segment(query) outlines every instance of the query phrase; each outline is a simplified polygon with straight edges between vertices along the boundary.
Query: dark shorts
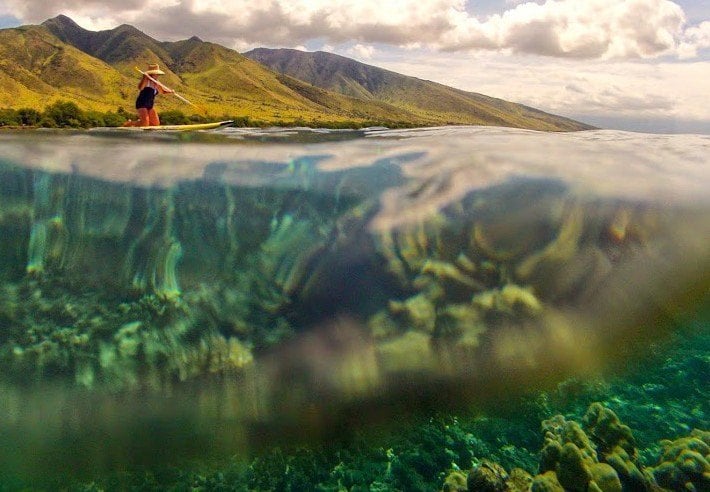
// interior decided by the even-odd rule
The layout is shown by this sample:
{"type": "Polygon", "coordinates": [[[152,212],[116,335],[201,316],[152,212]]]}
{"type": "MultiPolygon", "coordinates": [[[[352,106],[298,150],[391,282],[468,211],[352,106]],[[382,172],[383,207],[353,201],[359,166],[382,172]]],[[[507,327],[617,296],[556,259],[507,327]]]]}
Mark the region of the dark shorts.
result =
{"type": "Polygon", "coordinates": [[[136,100],[136,104],[135,105],[136,109],[144,108],[149,110],[153,108],[156,93],[154,89],[150,87],[144,87],[140,92],[136,100]]]}

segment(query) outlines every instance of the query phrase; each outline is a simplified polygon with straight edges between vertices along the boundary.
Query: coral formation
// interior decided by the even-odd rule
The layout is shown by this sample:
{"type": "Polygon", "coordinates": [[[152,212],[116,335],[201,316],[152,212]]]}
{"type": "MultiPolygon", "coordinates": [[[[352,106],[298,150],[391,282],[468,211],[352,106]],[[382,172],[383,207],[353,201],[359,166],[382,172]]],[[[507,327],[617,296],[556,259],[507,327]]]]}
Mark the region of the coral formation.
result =
{"type": "MultiPolygon", "coordinates": [[[[542,423],[542,428],[545,436],[543,448],[541,452],[540,469],[540,474],[551,472],[555,474],[557,482],[567,490],[576,491],[586,491],[593,479],[590,468],[597,463],[597,455],[593,445],[580,426],[575,421],[568,421],[559,415],[542,423]]],[[[548,476],[546,483],[550,481],[548,476]]]]}
{"type": "MultiPolygon", "coordinates": [[[[372,490],[391,492],[402,490],[425,491],[438,489],[444,492],[566,492],[578,490],[586,492],[624,492],[701,491],[708,490],[707,458],[710,441],[710,432],[694,430],[689,436],[672,441],[663,441],[664,454],[659,465],[641,470],[656,476],[657,482],[652,480],[641,486],[622,482],[613,466],[594,458],[602,455],[603,441],[596,442],[576,421],[557,415],[541,424],[546,439],[540,454],[539,473],[534,477],[521,468],[513,467],[509,473],[493,459],[477,459],[472,455],[480,453],[490,454],[481,441],[463,432],[458,421],[417,423],[408,433],[395,432],[397,444],[388,449],[363,447],[363,443],[341,447],[333,454],[307,448],[297,448],[286,452],[279,447],[255,458],[249,466],[233,466],[205,475],[183,472],[176,479],[182,484],[201,484],[208,489],[227,490],[372,490]],[[469,470],[461,470],[455,463],[474,462],[469,470]],[[544,467],[552,465],[554,469],[543,471],[544,467]]],[[[597,415],[601,412],[613,422],[612,427],[623,426],[606,407],[594,404],[589,407],[589,414],[597,415]]],[[[166,484],[152,481],[149,490],[158,490],[166,484]]]]}
{"type": "Polygon", "coordinates": [[[382,344],[388,336],[395,338],[410,330],[427,334],[446,371],[450,369],[452,359],[457,359],[459,368],[502,327],[524,327],[549,322],[560,307],[586,299],[609,277],[615,264],[640,251],[656,226],[656,212],[652,208],[622,204],[588,204],[573,199],[553,183],[529,182],[510,184],[472,194],[427,219],[382,232],[375,236],[378,253],[386,259],[389,272],[400,284],[404,293],[370,318],[371,334],[382,344]]]}
{"type": "Polygon", "coordinates": [[[559,482],[556,473],[552,471],[547,471],[545,473],[535,476],[531,484],[530,490],[533,492],[565,492],[565,490],[559,482]]]}
{"type": "Polygon", "coordinates": [[[532,486],[533,478],[528,472],[520,468],[513,468],[509,474],[509,477],[506,483],[506,492],[526,492],[530,490],[532,486]]]}
{"type": "MultiPolygon", "coordinates": [[[[662,440],[663,454],[656,467],[643,467],[639,461],[635,441],[630,429],[620,421],[613,411],[599,403],[592,403],[583,418],[584,426],[559,414],[542,422],[544,441],[540,454],[538,474],[533,478],[525,470],[513,469],[509,475],[498,463],[484,460],[468,472],[467,489],[449,489],[477,491],[588,492],[612,492],[678,490],[710,490],[710,431],[693,430],[689,436],[672,441],[662,440]]],[[[457,477],[460,483],[460,472],[455,472],[457,477]]]]}
{"type": "Polygon", "coordinates": [[[11,328],[0,350],[10,367],[38,363],[32,374],[69,374],[84,386],[124,377],[128,386],[140,385],[142,376],[150,377],[147,385],[197,376],[206,352],[224,352],[222,340],[235,340],[253,353],[265,351],[330,316],[345,315],[367,321],[381,373],[416,372],[470,373],[479,353],[497,336],[496,356],[534,366],[537,359],[515,329],[534,335],[555,315],[559,301],[571,302],[589,292],[610,272],[610,265],[644,241],[653,225],[653,211],[629,204],[588,204],[573,198],[564,186],[544,180],[516,181],[472,192],[425,218],[385,230],[368,230],[367,224],[378,204],[366,194],[341,194],[340,176],[307,176],[295,187],[240,187],[209,179],[182,182],[166,187],[146,187],[34,170],[7,169],[0,193],[10,198],[0,213],[0,228],[22,232],[0,246],[9,255],[0,268],[13,288],[33,292],[21,313],[0,307],[0,317],[10,317],[11,328]],[[73,306],[77,316],[56,315],[65,303],[73,306]],[[328,193],[318,189],[317,179],[332,180],[328,193]],[[125,326],[141,326],[130,337],[125,326]],[[142,310],[149,304],[163,316],[142,310]],[[33,303],[55,306],[37,310],[33,303]],[[352,281],[360,284],[357,296],[352,281]],[[12,216],[18,223],[1,218],[12,216]]]}
{"type": "Polygon", "coordinates": [[[549,484],[552,472],[561,486],[566,490],[595,490],[610,491],[633,490],[652,490],[654,483],[650,473],[642,471],[634,439],[629,427],[621,423],[615,413],[599,403],[592,403],[583,418],[584,428],[573,421],[566,421],[561,415],[543,422],[543,430],[545,434],[545,444],[541,453],[540,480],[549,484]]]}
{"type": "Polygon", "coordinates": [[[197,181],[164,188],[132,186],[87,177],[2,167],[5,180],[1,183],[0,232],[7,236],[0,244],[0,280],[5,294],[0,302],[0,321],[5,329],[0,342],[0,360],[5,378],[19,380],[70,377],[83,386],[158,387],[211,373],[233,371],[251,360],[252,352],[271,347],[293,333],[293,301],[307,301],[306,284],[317,284],[323,250],[339,239],[338,233],[353,216],[367,215],[367,206],[360,197],[322,195],[317,192],[294,195],[290,190],[236,190],[228,185],[197,181]]]}
{"type": "Polygon", "coordinates": [[[710,431],[696,430],[692,431],[690,435],[673,441],[667,440],[662,441],[663,453],[659,463],[653,470],[653,475],[660,486],[672,490],[705,491],[710,489],[710,431]]]}
{"type": "Polygon", "coordinates": [[[503,492],[506,488],[506,482],[509,477],[507,472],[498,464],[487,460],[483,460],[470,471],[468,475],[467,482],[468,490],[474,490],[484,492],[503,492]]]}
{"type": "Polygon", "coordinates": [[[458,470],[454,470],[447,475],[442,488],[442,492],[465,492],[469,490],[467,483],[467,476],[462,472],[458,470]]]}
{"type": "Polygon", "coordinates": [[[630,490],[647,490],[652,480],[639,469],[638,455],[635,441],[629,427],[621,423],[614,412],[598,403],[594,403],[589,408],[583,419],[585,427],[592,440],[596,443],[601,461],[607,463],[616,471],[622,484],[630,490]]]}
{"type": "Polygon", "coordinates": [[[155,295],[146,295],[131,299],[107,298],[100,293],[88,291],[78,295],[56,280],[40,278],[16,284],[6,284],[0,287],[2,298],[0,305],[7,328],[0,351],[0,360],[6,369],[4,378],[24,383],[66,377],[85,387],[135,388],[140,387],[163,388],[175,381],[182,381],[206,374],[222,374],[233,373],[250,364],[253,357],[251,347],[233,334],[226,334],[193,318],[186,303],[169,302],[155,295]]]}

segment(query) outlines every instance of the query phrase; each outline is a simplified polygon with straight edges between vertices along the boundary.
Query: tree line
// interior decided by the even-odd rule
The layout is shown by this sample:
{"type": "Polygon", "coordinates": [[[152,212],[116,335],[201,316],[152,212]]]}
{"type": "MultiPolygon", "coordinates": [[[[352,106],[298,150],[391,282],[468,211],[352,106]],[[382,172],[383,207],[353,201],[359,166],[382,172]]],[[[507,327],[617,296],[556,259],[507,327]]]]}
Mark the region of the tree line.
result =
{"type": "MultiPolygon", "coordinates": [[[[126,121],[137,118],[135,113],[129,112],[120,106],[116,111],[103,112],[92,110],[85,110],[81,108],[74,102],[60,100],[48,106],[42,112],[32,108],[0,108],[0,127],[53,128],[74,128],[115,127],[122,126],[126,121]]],[[[281,126],[288,127],[295,126],[329,128],[357,128],[377,126],[383,126],[393,128],[401,128],[418,126],[411,122],[383,121],[342,121],[306,120],[300,117],[292,120],[284,120],[270,121],[251,118],[247,116],[228,116],[224,115],[218,119],[225,120],[233,120],[234,126],[249,127],[281,126]]],[[[166,110],[160,112],[161,124],[168,125],[200,123],[215,121],[216,118],[198,115],[187,115],[178,110],[166,110]]]]}
{"type": "MultiPolygon", "coordinates": [[[[81,108],[74,102],[61,100],[47,106],[42,112],[32,108],[21,108],[17,109],[9,108],[0,109],[0,127],[31,127],[54,128],[80,128],[103,127],[115,127],[122,126],[127,120],[136,119],[136,115],[120,107],[115,111],[102,112],[93,110],[85,110],[81,108]]],[[[162,111],[160,115],[162,124],[185,124],[207,122],[207,118],[197,115],[186,115],[180,111],[174,110],[170,111],[162,111]]]]}

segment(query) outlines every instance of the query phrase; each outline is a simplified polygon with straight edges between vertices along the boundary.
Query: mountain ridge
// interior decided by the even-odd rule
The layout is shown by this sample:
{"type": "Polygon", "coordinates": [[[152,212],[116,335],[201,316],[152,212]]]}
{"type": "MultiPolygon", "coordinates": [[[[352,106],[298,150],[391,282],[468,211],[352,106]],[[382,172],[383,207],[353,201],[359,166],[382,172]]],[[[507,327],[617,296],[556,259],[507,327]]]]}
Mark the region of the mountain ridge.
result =
{"type": "Polygon", "coordinates": [[[160,43],[133,26],[126,24],[122,24],[110,30],[94,31],[87,30],[81,27],[68,17],[63,15],[59,15],[40,24],[45,27],[60,40],[110,64],[127,60],[137,50],[144,49],[146,44],[158,57],[165,59],[170,57],[160,43]]]}
{"type": "Polygon", "coordinates": [[[454,88],[439,83],[400,74],[389,70],[359,62],[339,55],[321,51],[308,52],[292,49],[257,48],[243,54],[277,71],[325,89],[348,95],[386,102],[409,110],[421,116],[434,115],[443,118],[463,119],[475,124],[476,120],[503,126],[526,126],[517,124],[521,119],[538,121],[542,125],[561,125],[570,130],[579,129],[579,122],[530,107],[477,93],[454,88]]]}
{"type": "MultiPolygon", "coordinates": [[[[0,29],[0,84],[6,89],[0,92],[0,107],[31,107],[37,110],[59,99],[66,99],[93,110],[132,108],[136,93],[137,75],[134,67],[158,62],[166,74],[161,80],[204,110],[204,114],[242,116],[256,120],[274,123],[322,124],[347,122],[366,125],[374,122],[390,126],[433,126],[451,124],[481,124],[510,126],[542,130],[576,130],[592,128],[583,124],[504,101],[473,94],[366,65],[344,57],[323,52],[311,61],[311,73],[287,73],[218,44],[203,41],[196,36],[181,41],[159,41],[128,24],[101,31],[91,31],[83,28],[67,16],[60,15],[36,26],[0,29]],[[414,101],[412,91],[427,95],[426,101],[414,101]]],[[[174,98],[162,95],[158,103],[160,110],[194,111],[174,98]]],[[[292,64],[302,64],[303,55],[296,54],[292,64]]]]}

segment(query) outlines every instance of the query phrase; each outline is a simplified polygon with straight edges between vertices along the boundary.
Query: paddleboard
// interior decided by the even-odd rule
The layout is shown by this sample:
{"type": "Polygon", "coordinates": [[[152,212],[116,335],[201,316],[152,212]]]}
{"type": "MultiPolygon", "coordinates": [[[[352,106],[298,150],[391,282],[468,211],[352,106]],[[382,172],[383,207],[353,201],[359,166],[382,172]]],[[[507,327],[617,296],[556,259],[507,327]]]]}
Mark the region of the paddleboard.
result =
{"type": "Polygon", "coordinates": [[[131,130],[144,131],[148,130],[157,131],[186,131],[205,130],[217,128],[224,126],[228,126],[234,122],[231,120],[218,122],[193,124],[175,125],[146,126],[142,127],[137,126],[131,127],[117,127],[118,130],[131,130]]]}

